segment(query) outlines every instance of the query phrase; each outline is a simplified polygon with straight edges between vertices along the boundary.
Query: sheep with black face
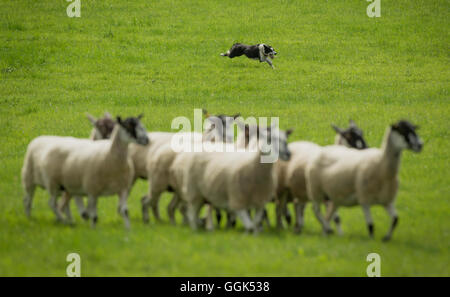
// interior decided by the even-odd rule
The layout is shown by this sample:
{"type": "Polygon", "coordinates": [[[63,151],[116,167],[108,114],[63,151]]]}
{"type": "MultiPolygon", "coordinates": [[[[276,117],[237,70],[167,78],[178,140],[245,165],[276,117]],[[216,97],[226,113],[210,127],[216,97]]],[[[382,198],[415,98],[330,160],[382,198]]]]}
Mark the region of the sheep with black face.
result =
{"type": "Polygon", "coordinates": [[[387,128],[381,148],[374,148],[363,150],[350,149],[340,146],[332,146],[322,149],[318,155],[308,163],[306,170],[306,179],[308,193],[313,205],[314,213],[321,224],[325,233],[331,233],[330,222],[338,208],[342,206],[348,207],[358,205],[363,209],[370,237],[374,236],[374,226],[370,211],[371,205],[381,205],[385,208],[392,220],[390,230],[382,240],[389,241],[398,222],[398,216],[395,207],[395,200],[398,188],[398,175],[400,164],[401,153],[405,148],[419,153],[424,145],[416,132],[417,126],[403,119],[387,128]],[[325,218],[321,215],[320,206],[324,201],[327,205],[327,213],[325,218]]]}
{"type": "MultiPolygon", "coordinates": [[[[304,141],[297,141],[289,144],[289,148],[292,153],[291,159],[287,162],[281,161],[277,162],[276,167],[278,174],[278,182],[276,200],[276,209],[277,227],[282,229],[282,214],[289,214],[286,208],[288,202],[293,202],[296,215],[294,221],[295,223],[294,232],[300,233],[304,224],[304,212],[308,199],[306,187],[305,172],[306,167],[309,161],[319,154],[323,147],[312,142],[304,141]]],[[[357,149],[366,149],[367,145],[360,128],[355,125],[354,121],[350,120],[348,129],[344,129],[340,128],[335,125],[331,125],[337,134],[335,140],[335,144],[357,149]]],[[[336,212],[334,219],[340,231],[340,219],[336,212]]],[[[289,224],[289,217],[286,217],[289,224]]]]}
{"type": "MultiPolygon", "coordinates": [[[[143,219],[145,223],[149,222],[148,208],[151,207],[155,219],[160,220],[159,209],[158,205],[161,194],[165,191],[169,191],[173,192],[173,188],[169,180],[169,170],[178,152],[173,149],[171,142],[168,142],[151,151],[153,152],[147,156],[146,164],[147,174],[149,182],[149,189],[148,194],[141,198],[142,206],[143,219]]],[[[223,114],[217,115],[211,115],[203,108],[203,113],[205,117],[205,130],[203,133],[193,132],[187,132],[176,136],[186,136],[189,145],[194,142],[203,143],[214,143],[217,145],[225,144],[224,145],[233,143],[234,139],[232,130],[234,121],[239,115],[228,116],[223,114]]],[[[175,192],[168,209],[169,217],[172,223],[175,224],[175,211],[178,207],[185,214],[183,204],[175,192]]]]}
{"type": "Polygon", "coordinates": [[[178,154],[170,169],[171,182],[181,197],[187,204],[187,213],[190,225],[193,229],[197,229],[199,224],[198,213],[205,202],[209,203],[217,208],[224,209],[234,212],[243,222],[246,230],[257,230],[264,213],[264,205],[271,200],[275,192],[276,184],[276,173],[274,169],[274,162],[273,155],[278,155],[282,159],[287,161],[290,157],[290,152],[287,146],[287,137],[290,133],[271,127],[271,129],[261,129],[260,134],[261,140],[253,139],[249,147],[255,147],[256,151],[215,152],[191,153],[186,152],[178,154]],[[255,219],[251,219],[248,212],[252,209],[256,209],[255,219]],[[267,162],[264,161],[267,156],[267,162]]]}
{"type": "Polygon", "coordinates": [[[127,200],[134,176],[134,169],[132,161],[128,154],[128,144],[135,143],[146,146],[149,142],[146,131],[140,121],[140,117],[131,117],[124,120],[118,117],[110,140],[101,140],[95,141],[70,137],[42,136],[35,138],[28,146],[22,171],[22,184],[25,192],[24,203],[27,216],[31,211],[31,203],[36,185],[44,188],[50,193],[50,205],[58,218],[63,219],[56,205],[56,200],[63,190],[73,196],[88,196],[88,214],[93,227],[97,221],[97,201],[100,196],[119,194],[119,212],[123,218],[127,229],[129,226],[127,200]]]}

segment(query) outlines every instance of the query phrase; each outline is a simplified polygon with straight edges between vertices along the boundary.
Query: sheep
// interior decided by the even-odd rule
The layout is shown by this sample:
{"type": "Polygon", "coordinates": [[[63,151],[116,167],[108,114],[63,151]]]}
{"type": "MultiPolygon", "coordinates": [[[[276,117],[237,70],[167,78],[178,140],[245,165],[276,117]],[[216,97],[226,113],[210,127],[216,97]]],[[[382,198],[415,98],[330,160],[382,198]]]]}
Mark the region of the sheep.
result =
{"type": "Polygon", "coordinates": [[[86,115],[88,119],[91,123],[93,127],[89,139],[94,140],[109,139],[111,136],[112,132],[114,128],[115,122],[110,113],[109,112],[105,112],[103,118],[96,119],[95,117],[88,113],[86,115]]]}
{"type": "MultiPolygon", "coordinates": [[[[288,146],[292,154],[291,158],[288,162],[282,161],[278,161],[276,165],[278,176],[277,194],[275,199],[276,205],[276,211],[277,227],[282,229],[282,212],[287,213],[287,202],[293,201],[295,210],[294,229],[294,233],[300,233],[303,227],[303,217],[305,206],[308,201],[305,178],[305,169],[308,161],[320,152],[322,147],[314,143],[305,141],[297,141],[289,144],[288,146]]],[[[332,127],[336,131],[335,144],[360,149],[368,148],[365,139],[364,141],[363,133],[351,119],[347,129],[342,129],[333,124],[332,127]]],[[[339,221],[337,214],[334,220],[339,221]]]]}
{"type": "MultiPolygon", "coordinates": [[[[136,171],[135,179],[141,178],[142,179],[148,179],[148,172],[147,167],[148,159],[162,146],[171,142],[173,137],[177,133],[169,132],[151,132],[147,135],[153,140],[150,146],[145,147],[137,145],[130,145],[130,155],[133,161],[136,171]]],[[[213,121],[208,121],[209,125],[207,126],[203,135],[194,133],[192,135],[189,133],[185,134],[194,139],[201,141],[205,139],[213,142],[217,139],[229,139],[230,135],[229,131],[219,129],[221,125],[217,125],[217,129],[213,121]]],[[[211,116],[206,109],[202,109],[204,115],[208,118],[210,117],[219,119],[224,122],[228,116],[222,115],[224,114],[211,116]]],[[[233,119],[238,117],[240,115],[238,114],[232,116],[233,119]]]]}
{"type": "MultiPolygon", "coordinates": [[[[86,115],[89,120],[93,126],[89,139],[93,140],[104,139],[109,138],[114,126],[115,122],[109,113],[105,111],[104,117],[97,119],[89,114],[86,115]]],[[[58,211],[64,211],[66,218],[67,222],[72,222],[72,218],[70,210],[69,204],[66,204],[63,210],[61,208],[61,204],[58,208],[58,211]]],[[[77,204],[80,215],[84,213],[84,207],[83,202],[81,197],[74,197],[77,204]]],[[[27,216],[31,215],[32,200],[30,200],[29,205],[26,212],[27,216]]],[[[63,199],[61,200],[69,199],[67,193],[63,191],[63,199]]],[[[62,217],[57,215],[57,219],[60,220],[62,217]]]]}
{"type": "Polygon", "coordinates": [[[348,207],[357,205],[361,205],[364,213],[370,238],[374,236],[374,227],[370,211],[371,205],[383,205],[391,218],[391,224],[388,233],[384,236],[383,241],[387,241],[391,239],[394,230],[398,222],[398,216],[395,207],[395,200],[398,188],[398,176],[401,153],[405,148],[417,153],[422,150],[423,143],[416,133],[418,127],[406,120],[401,120],[386,129],[384,139],[380,149],[357,150],[340,146],[331,146],[323,148],[307,165],[306,170],[307,191],[312,202],[315,215],[322,226],[325,233],[333,233],[328,223],[340,206],[348,207]],[[326,218],[321,215],[320,204],[328,199],[326,218]]]}
{"type": "MultiPolygon", "coordinates": [[[[255,124],[246,124],[240,121],[236,121],[237,124],[241,133],[239,133],[235,145],[231,145],[231,150],[239,149],[248,148],[250,140],[256,137],[257,139],[259,132],[259,126],[255,124]]],[[[174,214],[176,208],[179,207],[183,215],[183,223],[188,224],[186,213],[186,208],[185,204],[180,198],[176,191],[168,208],[169,217],[172,223],[175,224],[175,219],[174,214]]],[[[227,218],[227,223],[226,227],[229,228],[236,226],[236,219],[235,214],[225,209],[227,218]]],[[[204,222],[208,230],[212,230],[213,228],[212,218],[210,216],[212,212],[213,208],[208,204],[208,208],[207,212],[206,223],[202,220],[202,226],[204,222]]],[[[216,215],[217,225],[220,226],[222,216],[220,208],[214,208],[216,215]]],[[[227,129],[232,128],[231,124],[227,129]]],[[[228,143],[232,142],[228,138],[228,143]]],[[[224,125],[226,124],[222,119],[224,125]]],[[[173,192],[173,188],[171,187],[171,188],[173,192]]],[[[233,118],[236,119],[236,116],[233,118]]]]}
{"type": "MultiPolygon", "coordinates": [[[[103,118],[96,119],[95,117],[87,113],[86,115],[93,127],[89,139],[94,140],[109,139],[114,128],[115,122],[110,113],[105,111],[103,118]]],[[[70,209],[70,205],[67,200],[71,200],[67,192],[63,192],[61,202],[58,208],[59,211],[63,211],[65,213],[67,222],[72,223],[72,218],[70,209]],[[62,205],[65,205],[64,209],[63,209],[62,205]]],[[[77,206],[78,211],[80,215],[83,219],[88,219],[84,204],[81,196],[75,196],[74,199],[77,206]]]]}
{"type": "Polygon", "coordinates": [[[25,212],[29,217],[31,210],[31,203],[36,185],[45,188],[50,194],[50,205],[58,219],[62,220],[62,217],[56,206],[56,199],[63,190],[72,195],[88,195],[88,211],[92,226],[96,225],[97,219],[96,208],[98,196],[118,194],[120,199],[118,209],[124,220],[126,228],[130,228],[127,205],[127,200],[134,175],[134,169],[132,161],[128,155],[128,144],[132,142],[144,145],[148,144],[149,140],[145,129],[139,121],[141,116],[136,118],[132,117],[122,120],[119,116],[113,131],[111,140],[101,140],[95,141],[70,137],[40,136],[31,141],[28,147],[22,171],[22,183],[25,194],[24,198],[25,212]]]}
{"type": "MultiPolygon", "coordinates": [[[[149,181],[149,189],[148,194],[141,199],[143,219],[144,223],[149,223],[148,207],[150,206],[156,220],[160,220],[158,205],[159,199],[162,193],[167,190],[173,192],[169,182],[169,168],[178,153],[173,149],[172,142],[160,146],[150,155],[148,156],[146,168],[149,181]]],[[[219,144],[223,142],[228,143],[233,141],[233,134],[230,130],[233,126],[230,124],[240,115],[237,114],[230,117],[223,115],[210,116],[205,109],[203,112],[207,118],[205,131],[203,134],[195,132],[189,133],[185,133],[177,135],[180,139],[184,136],[190,138],[186,142],[190,145],[191,142],[215,142],[219,144]]],[[[180,206],[180,200],[175,192],[168,209],[169,217],[172,223],[175,224],[175,216],[174,218],[175,209],[180,206]]],[[[183,214],[185,208],[181,208],[183,214]]]]}
{"type": "MultiPolygon", "coordinates": [[[[260,132],[263,128],[267,133],[271,128],[262,127],[257,124],[246,124],[240,121],[236,122],[240,132],[237,139],[236,143],[236,147],[241,149],[242,148],[248,148],[251,140],[256,139],[256,143],[260,138],[260,132]]],[[[226,228],[232,228],[236,226],[236,217],[234,213],[228,210],[225,210],[227,218],[226,228]]],[[[216,214],[217,225],[220,226],[221,220],[221,211],[219,208],[215,208],[216,214]]],[[[266,211],[264,209],[263,223],[264,221],[270,227],[270,223],[266,211]]]]}
{"type": "MultiPolygon", "coordinates": [[[[133,163],[134,170],[133,183],[138,179],[147,179],[147,172],[145,166],[147,157],[151,152],[155,150],[160,146],[167,142],[169,142],[174,133],[166,132],[151,132],[147,133],[148,139],[152,139],[151,145],[143,145],[132,143],[131,142],[128,148],[128,153],[133,163]]],[[[94,128],[91,133],[91,139],[95,140],[111,138],[111,123],[96,120],[93,116],[89,115],[88,118],[94,126],[94,128]]],[[[74,197],[79,213],[83,219],[87,219],[89,217],[81,197],[74,197]]],[[[59,206],[60,211],[63,207],[65,207],[64,211],[69,222],[71,221],[70,209],[67,208],[69,204],[70,199],[71,198],[64,194],[59,206]]],[[[109,113],[105,113],[105,118],[109,117],[111,120],[111,116],[109,113]]]]}
{"type": "Polygon", "coordinates": [[[233,152],[210,152],[196,153],[184,152],[177,155],[170,169],[170,181],[180,196],[187,204],[187,214],[191,228],[196,230],[199,224],[198,213],[202,205],[207,202],[218,208],[231,210],[242,220],[247,231],[253,230],[257,233],[259,224],[263,217],[265,204],[272,199],[276,186],[276,175],[273,162],[261,162],[261,158],[279,154],[280,159],[287,160],[291,157],[287,145],[287,138],[291,131],[281,131],[273,126],[266,130],[260,129],[260,134],[264,134],[262,138],[270,137],[271,141],[269,145],[258,140],[253,140],[253,144],[262,142],[262,148],[257,147],[256,152],[243,151],[233,152]],[[249,214],[249,209],[256,209],[255,217],[253,221],[249,214]]]}

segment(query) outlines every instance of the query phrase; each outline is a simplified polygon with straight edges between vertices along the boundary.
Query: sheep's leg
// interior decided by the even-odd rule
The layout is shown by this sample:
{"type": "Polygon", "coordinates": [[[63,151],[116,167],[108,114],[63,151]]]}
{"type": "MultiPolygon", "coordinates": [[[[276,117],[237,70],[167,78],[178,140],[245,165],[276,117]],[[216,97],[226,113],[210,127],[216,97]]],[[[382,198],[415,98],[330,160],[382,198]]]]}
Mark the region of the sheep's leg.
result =
{"type": "Polygon", "coordinates": [[[234,228],[236,225],[236,218],[234,213],[230,211],[227,210],[226,212],[227,216],[227,222],[226,227],[227,229],[234,228]]]}
{"type": "MultiPolygon", "coordinates": [[[[211,231],[215,230],[214,229],[213,216],[213,206],[209,204],[208,203],[207,207],[206,226],[206,230],[211,231]]],[[[216,214],[218,209],[216,207],[216,214]]],[[[220,214],[220,209],[219,212],[220,214]]]]}
{"type": "Polygon", "coordinates": [[[263,215],[260,225],[262,226],[264,222],[266,224],[269,229],[271,227],[269,218],[268,213],[266,208],[265,207],[263,211],[263,215]]]}
{"type": "Polygon", "coordinates": [[[221,219],[222,221],[222,216],[221,209],[217,208],[215,208],[215,212],[216,216],[217,226],[220,227],[221,219]]]}
{"type": "Polygon", "coordinates": [[[292,219],[291,214],[289,210],[287,200],[284,205],[283,211],[283,215],[285,219],[288,226],[290,226],[292,221],[292,219]]]}
{"type": "Polygon", "coordinates": [[[159,214],[158,203],[162,192],[154,189],[155,188],[151,188],[148,195],[145,196],[141,198],[142,203],[142,207],[143,217],[144,223],[148,223],[149,219],[148,210],[148,206],[151,206],[153,215],[157,221],[161,221],[160,215],[159,214]]]}
{"type": "Polygon", "coordinates": [[[307,203],[303,202],[296,201],[294,204],[296,215],[296,217],[294,229],[294,233],[301,233],[302,230],[304,225],[304,212],[306,204],[307,203]]]}
{"type": "Polygon", "coordinates": [[[279,230],[284,228],[283,221],[282,222],[283,215],[287,206],[286,195],[284,192],[278,199],[275,199],[276,209],[276,226],[279,230]]]}
{"type": "Polygon", "coordinates": [[[130,228],[129,214],[128,211],[127,202],[128,196],[128,192],[127,190],[120,193],[119,200],[119,205],[118,209],[120,214],[123,218],[124,220],[125,228],[128,229],[130,228]]]}
{"type": "Polygon", "coordinates": [[[35,186],[33,185],[25,187],[25,192],[23,200],[25,212],[26,215],[29,219],[31,216],[32,203],[33,199],[35,190],[35,186]]]}
{"type": "Polygon", "coordinates": [[[336,211],[333,218],[334,222],[335,222],[337,231],[339,235],[343,235],[343,232],[341,226],[341,220],[339,215],[337,211],[336,211]]]}
{"type": "Polygon", "coordinates": [[[258,226],[259,228],[263,228],[263,224],[266,223],[267,227],[270,228],[270,221],[269,221],[267,209],[264,208],[263,213],[262,219],[260,221],[258,226]]]}
{"type": "Polygon", "coordinates": [[[249,232],[255,229],[255,227],[253,221],[252,221],[248,210],[247,209],[244,209],[236,211],[237,216],[241,219],[247,232],[249,232]]]}
{"type": "Polygon", "coordinates": [[[152,193],[150,197],[150,205],[152,209],[152,212],[154,216],[157,221],[161,221],[158,205],[159,205],[159,201],[162,192],[158,191],[152,191],[152,193]]]}
{"type": "Polygon", "coordinates": [[[260,208],[255,211],[254,224],[255,227],[254,232],[255,234],[259,233],[262,229],[262,221],[265,215],[266,216],[267,216],[267,212],[266,212],[264,207],[260,208]]]}
{"type": "Polygon", "coordinates": [[[363,205],[362,206],[363,210],[368,229],[369,235],[372,239],[374,236],[374,226],[370,210],[370,205],[365,204],[363,205]]]}
{"type": "Polygon", "coordinates": [[[327,234],[332,234],[333,232],[333,231],[330,227],[327,220],[325,220],[321,212],[320,205],[321,204],[317,201],[313,201],[313,210],[317,219],[321,224],[326,235],[327,234]]]}
{"type": "Polygon", "coordinates": [[[98,197],[93,196],[89,196],[88,201],[87,212],[91,221],[91,227],[94,229],[98,221],[97,210],[97,205],[98,197]]]}
{"type": "Polygon", "coordinates": [[[392,203],[385,207],[385,208],[392,220],[391,223],[390,228],[387,234],[383,237],[383,241],[388,241],[391,239],[393,232],[396,227],[398,223],[398,218],[397,211],[396,211],[394,203],[392,203]]]}
{"type": "Polygon", "coordinates": [[[180,203],[180,199],[176,192],[174,194],[171,201],[170,202],[168,208],[168,214],[170,221],[173,225],[176,225],[175,215],[175,211],[180,203]]]}
{"type": "Polygon", "coordinates": [[[292,221],[292,217],[288,206],[288,203],[293,201],[292,193],[288,190],[286,192],[286,196],[283,211],[283,216],[288,226],[290,226],[292,221]]]}
{"type": "Polygon", "coordinates": [[[332,219],[335,221],[337,229],[339,235],[342,235],[342,230],[340,226],[340,219],[338,214],[337,213],[337,205],[331,201],[330,200],[327,204],[327,212],[326,219],[329,224],[332,219]]]}
{"type": "Polygon", "coordinates": [[[68,204],[64,207],[64,211],[66,218],[68,224],[73,224],[73,218],[71,213],[70,204],[71,203],[66,203],[68,204]]]}
{"type": "Polygon", "coordinates": [[[283,203],[279,199],[275,200],[276,210],[276,226],[278,230],[283,229],[282,216],[282,206],[279,204],[283,203]]]}
{"type": "Polygon", "coordinates": [[[66,221],[69,223],[73,223],[70,208],[70,196],[67,192],[63,192],[62,197],[59,202],[57,207],[59,212],[64,212],[64,213],[66,217],[66,221]]]}
{"type": "Polygon", "coordinates": [[[57,195],[56,193],[52,193],[51,192],[49,201],[48,203],[50,207],[54,213],[57,219],[57,221],[63,221],[63,217],[57,206],[57,195]]]}
{"type": "Polygon", "coordinates": [[[183,218],[183,224],[185,225],[189,225],[189,221],[187,213],[187,204],[184,202],[182,200],[180,204],[179,202],[179,209],[182,214],[183,218]]]}
{"type": "Polygon", "coordinates": [[[194,201],[187,204],[187,215],[189,222],[190,225],[193,230],[197,230],[199,226],[199,223],[198,214],[203,204],[202,201],[194,201]]]}
{"type": "Polygon", "coordinates": [[[78,210],[79,215],[85,220],[88,220],[89,218],[88,214],[83,201],[83,197],[79,196],[75,196],[74,199],[76,205],[78,210]]]}
{"type": "Polygon", "coordinates": [[[146,195],[141,198],[142,210],[143,223],[144,222],[146,225],[149,221],[149,219],[148,208],[150,199],[149,196],[151,194],[147,195],[146,195]]]}

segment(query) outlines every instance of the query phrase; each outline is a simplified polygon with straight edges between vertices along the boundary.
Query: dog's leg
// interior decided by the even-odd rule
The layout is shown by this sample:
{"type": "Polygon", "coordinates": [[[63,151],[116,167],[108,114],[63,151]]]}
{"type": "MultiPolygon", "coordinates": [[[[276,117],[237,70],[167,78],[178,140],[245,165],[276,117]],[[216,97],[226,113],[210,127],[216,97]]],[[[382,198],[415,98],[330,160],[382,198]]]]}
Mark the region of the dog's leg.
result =
{"type": "Polygon", "coordinates": [[[229,56],[230,52],[230,51],[229,49],[226,53],[222,53],[219,55],[224,56],[229,56]]]}
{"type": "Polygon", "coordinates": [[[272,68],[273,70],[275,67],[273,65],[272,61],[268,58],[267,57],[266,61],[272,68]]]}

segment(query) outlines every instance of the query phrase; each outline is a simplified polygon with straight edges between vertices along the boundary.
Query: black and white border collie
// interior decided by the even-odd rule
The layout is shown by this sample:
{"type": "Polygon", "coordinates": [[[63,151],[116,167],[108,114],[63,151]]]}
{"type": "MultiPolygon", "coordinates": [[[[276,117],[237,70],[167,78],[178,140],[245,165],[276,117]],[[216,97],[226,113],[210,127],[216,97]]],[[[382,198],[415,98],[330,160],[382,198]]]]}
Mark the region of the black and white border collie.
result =
{"type": "Polygon", "coordinates": [[[271,59],[273,59],[277,53],[271,46],[264,44],[251,45],[247,45],[239,43],[235,43],[226,53],[221,53],[221,56],[225,56],[231,58],[244,55],[244,54],[249,58],[253,59],[257,59],[261,62],[267,62],[274,69],[271,59]]]}

